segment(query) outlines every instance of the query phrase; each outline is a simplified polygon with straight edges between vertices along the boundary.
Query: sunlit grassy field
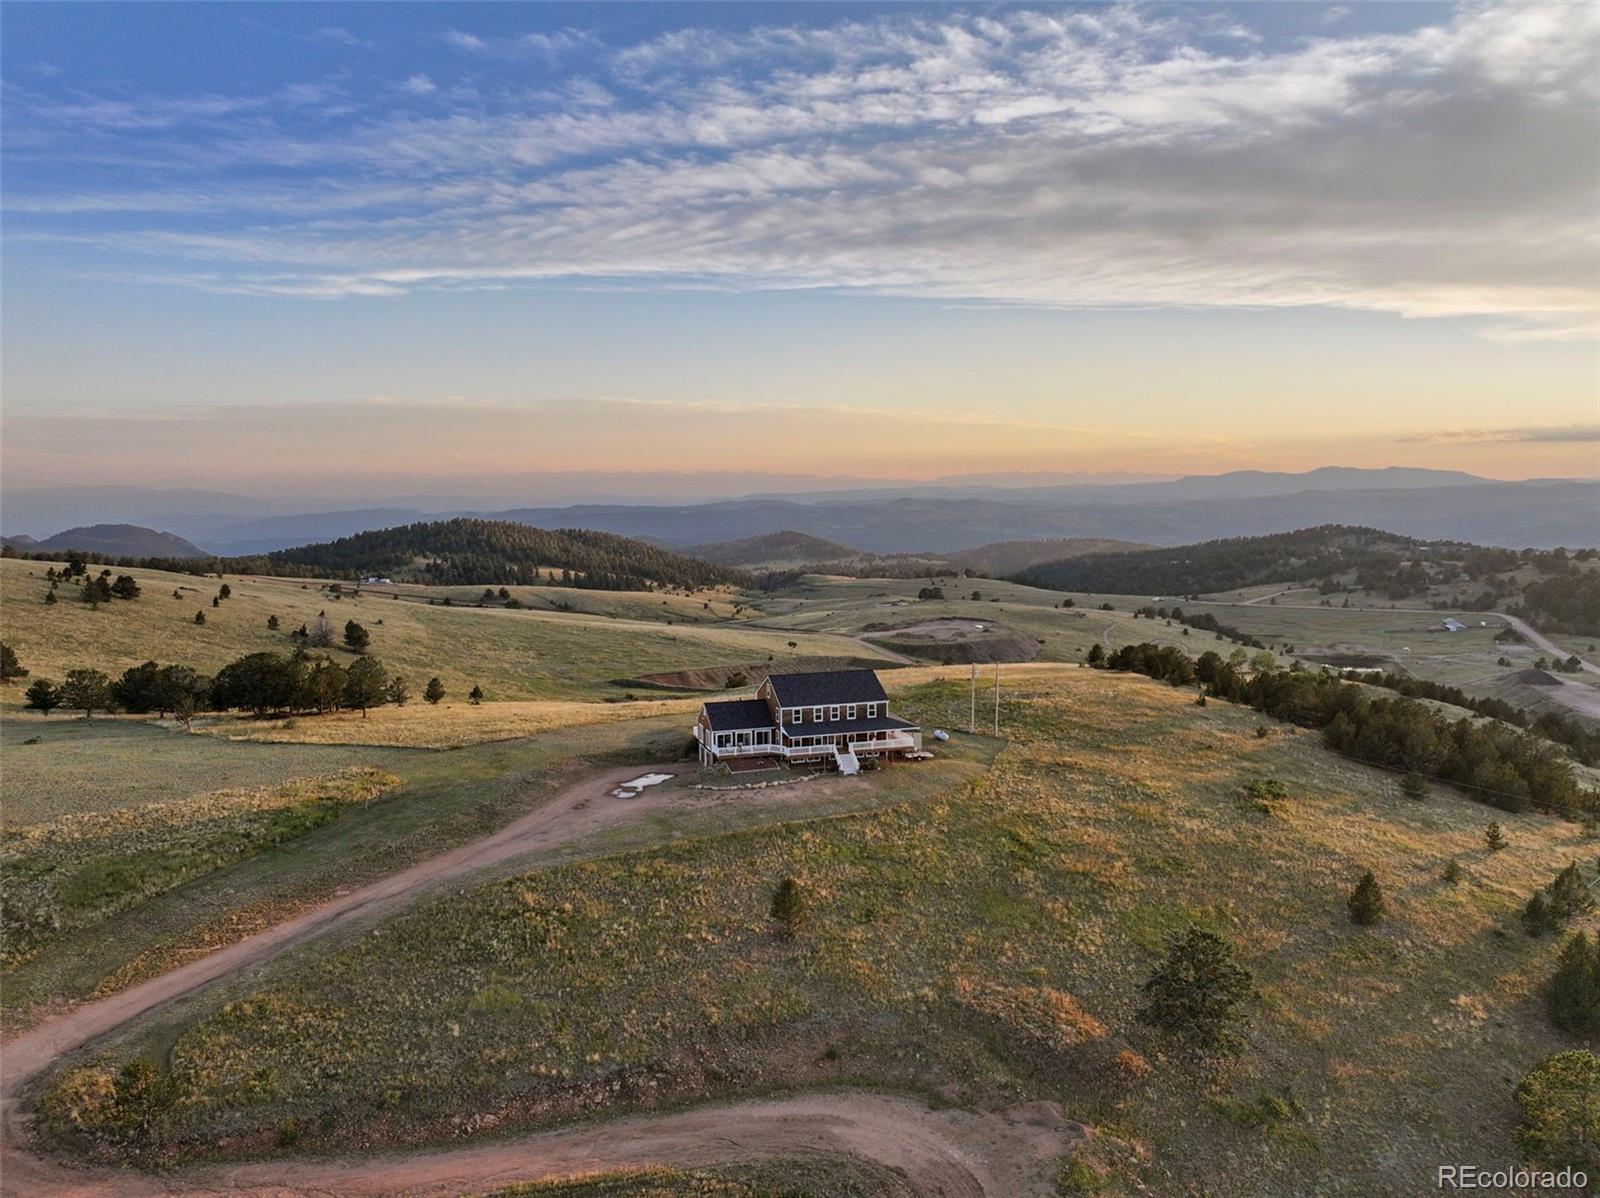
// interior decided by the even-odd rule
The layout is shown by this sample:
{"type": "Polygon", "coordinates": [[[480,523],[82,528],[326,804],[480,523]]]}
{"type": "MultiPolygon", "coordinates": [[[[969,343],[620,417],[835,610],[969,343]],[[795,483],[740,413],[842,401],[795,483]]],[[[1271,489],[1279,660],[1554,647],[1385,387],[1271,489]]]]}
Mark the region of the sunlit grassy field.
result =
{"type": "MultiPolygon", "coordinates": [[[[170,1068],[180,1098],[160,1119],[157,1147],[177,1155],[272,1152],[292,1119],[299,1151],[459,1137],[463,1118],[490,1111],[502,1129],[588,1111],[821,1083],[889,1083],[975,1106],[1048,1097],[1128,1149],[1110,1186],[1136,1179],[1158,1193],[1411,1193],[1430,1185],[1437,1160],[1509,1159],[1514,1079],[1559,1044],[1536,995],[1553,962],[1555,942],[1527,938],[1514,919],[1522,901],[1570,858],[1593,859],[1600,841],[1569,824],[1496,812],[1440,789],[1424,802],[1402,798],[1392,778],[1327,754],[1313,734],[1262,725],[1255,713],[1130,676],[1019,669],[1008,674],[1001,722],[1009,743],[988,768],[979,737],[953,741],[937,775],[902,766],[880,777],[937,783],[875,811],[711,834],[494,882],[431,902],[355,940],[283,965],[260,989],[227,992],[195,1014],[147,1024],[85,1064],[91,1076],[134,1054],[152,1054],[170,1068]],[[1167,934],[1194,923],[1227,936],[1257,979],[1245,1052],[1217,1073],[1193,1067],[1132,1016],[1167,934]],[[1389,897],[1391,917],[1370,931],[1351,926],[1343,902],[1361,871],[1373,869],[1389,897]],[[800,879],[811,908],[793,942],[776,936],[766,914],[773,887],[784,875],[800,879]],[[1510,848],[1488,853],[1482,833],[1492,818],[1506,827],[1510,848]],[[1284,796],[1264,806],[1250,792],[1263,779],[1279,783],[1284,796]],[[1440,878],[1452,858],[1466,871],[1457,886],[1440,878]]],[[[967,688],[955,680],[902,690],[898,703],[928,726],[962,724],[967,688]]]]}
{"type": "MultiPolygon", "coordinates": [[[[313,583],[228,578],[232,596],[212,608],[220,580],[133,569],[144,592],[134,602],[115,601],[92,611],[65,586],[56,605],[44,605],[46,563],[0,558],[0,633],[34,675],[60,680],[70,667],[94,667],[114,675],[146,660],[191,665],[208,673],[246,653],[262,650],[288,652],[296,645],[288,634],[325,612],[338,637],[346,621],[354,618],[371,633],[370,653],[407,679],[417,696],[429,677],[439,676],[451,694],[462,699],[477,684],[493,699],[601,698],[624,693],[613,683],[647,673],[808,657],[874,657],[874,650],[837,635],[785,633],[729,623],[706,625],[573,612],[432,606],[369,594],[337,600],[313,583]],[[268,630],[267,620],[276,615],[280,629],[268,630]],[[193,623],[196,611],[207,617],[204,626],[193,623]]],[[[569,592],[574,603],[608,604],[619,612],[644,610],[648,595],[569,592]]],[[[21,708],[23,683],[0,689],[0,703],[12,710],[21,708]]],[[[353,655],[337,647],[328,652],[347,664],[353,655]]],[[[683,597],[657,597],[670,605],[683,597]]]]}
{"type": "Polygon", "coordinates": [[[0,869],[7,881],[0,903],[5,931],[4,965],[10,969],[54,947],[61,934],[96,924],[195,879],[306,835],[334,821],[358,804],[367,804],[398,783],[396,777],[368,767],[251,790],[239,788],[104,811],[66,815],[5,832],[0,838],[0,869]]]}

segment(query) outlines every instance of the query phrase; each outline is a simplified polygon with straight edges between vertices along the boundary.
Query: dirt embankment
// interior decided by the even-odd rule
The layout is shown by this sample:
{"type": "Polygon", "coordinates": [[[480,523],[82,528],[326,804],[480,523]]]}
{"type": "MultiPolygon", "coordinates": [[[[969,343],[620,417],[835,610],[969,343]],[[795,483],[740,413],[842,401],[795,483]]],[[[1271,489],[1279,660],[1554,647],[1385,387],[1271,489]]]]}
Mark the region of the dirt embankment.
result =
{"type": "Polygon", "coordinates": [[[850,656],[815,656],[800,658],[789,658],[757,663],[713,666],[641,675],[634,678],[618,680],[617,685],[653,689],[713,691],[757,685],[772,673],[811,672],[861,668],[880,669],[894,665],[881,659],[850,656]]]}
{"type": "Polygon", "coordinates": [[[1038,656],[1042,645],[1037,639],[993,622],[960,618],[942,618],[896,628],[871,626],[863,632],[863,640],[911,657],[942,664],[1010,663],[1031,661],[1038,656]]]}

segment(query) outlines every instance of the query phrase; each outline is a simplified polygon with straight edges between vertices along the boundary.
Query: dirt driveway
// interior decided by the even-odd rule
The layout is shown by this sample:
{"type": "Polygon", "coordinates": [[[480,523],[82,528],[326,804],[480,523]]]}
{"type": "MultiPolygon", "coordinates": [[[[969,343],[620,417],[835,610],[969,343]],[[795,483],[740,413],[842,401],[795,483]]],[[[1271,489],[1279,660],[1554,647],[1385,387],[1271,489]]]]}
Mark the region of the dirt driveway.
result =
{"type": "MultiPolygon", "coordinates": [[[[1059,1151],[1062,1139],[1059,1112],[1035,1106],[1026,1117],[934,1112],[903,1099],[865,1093],[805,1096],[714,1107],[428,1153],[387,1155],[356,1161],[288,1161],[206,1170],[164,1178],[123,1170],[82,1169],[28,1153],[28,1121],[20,1103],[24,1087],[63,1055],[152,1009],[354,920],[389,912],[454,879],[685,803],[683,789],[653,787],[626,801],[608,795],[619,784],[648,771],[675,773],[686,767],[675,765],[617,768],[592,775],[499,831],[315,907],[299,916],[149,981],[57,1015],[0,1047],[0,1193],[11,1195],[139,1196],[175,1193],[277,1195],[451,1194],[576,1171],[657,1163],[700,1165],[790,1154],[847,1153],[904,1170],[920,1193],[950,1196],[1051,1194],[1041,1162],[1059,1151]]],[[[784,789],[739,793],[740,804],[784,802],[784,789]]],[[[696,793],[688,802],[714,804],[733,800],[696,793]]]]}

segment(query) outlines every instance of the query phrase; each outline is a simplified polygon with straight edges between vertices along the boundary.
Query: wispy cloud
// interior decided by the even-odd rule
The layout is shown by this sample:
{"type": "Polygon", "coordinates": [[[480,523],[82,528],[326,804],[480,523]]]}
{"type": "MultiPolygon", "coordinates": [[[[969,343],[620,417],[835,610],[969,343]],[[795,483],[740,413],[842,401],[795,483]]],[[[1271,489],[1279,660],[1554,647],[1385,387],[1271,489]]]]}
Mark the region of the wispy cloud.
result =
{"type": "MultiPolygon", "coordinates": [[[[161,211],[169,220],[89,230],[101,245],[192,262],[168,276],[206,289],[330,298],[563,278],[736,288],[824,288],[1053,306],[1322,306],[1426,317],[1482,317],[1497,340],[1567,339],[1594,335],[1600,10],[1591,5],[1475,6],[1408,33],[1319,37],[1268,47],[1253,30],[1182,9],[1162,14],[1122,5],[1079,11],[913,14],[739,31],[685,28],[630,46],[604,48],[580,30],[496,38],[458,28],[441,36],[461,54],[484,60],[584,51],[585,68],[536,91],[506,89],[457,101],[429,75],[413,75],[402,88],[435,96],[426,116],[361,106],[307,128],[280,118],[293,96],[85,99],[29,106],[27,116],[56,131],[186,131],[145,151],[187,184],[159,187],[160,208],[121,187],[128,213],[161,211]],[[324,220],[287,222],[272,198],[282,184],[226,187],[240,219],[224,229],[179,219],[186,194],[196,215],[217,210],[217,176],[293,173],[302,212],[325,200],[324,220]],[[381,181],[387,208],[367,214],[348,203],[357,181],[381,181]]],[[[111,211],[104,196],[15,196],[32,213],[111,211]]]]}
{"type": "Polygon", "coordinates": [[[1401,438],[1399,443],[1423,444],[1446,443],[1600,443],[1600,424],[1569,424],[1559,425],[1490,429],[1475,429],[1461,428],[1436,430],[1401,438]]]}

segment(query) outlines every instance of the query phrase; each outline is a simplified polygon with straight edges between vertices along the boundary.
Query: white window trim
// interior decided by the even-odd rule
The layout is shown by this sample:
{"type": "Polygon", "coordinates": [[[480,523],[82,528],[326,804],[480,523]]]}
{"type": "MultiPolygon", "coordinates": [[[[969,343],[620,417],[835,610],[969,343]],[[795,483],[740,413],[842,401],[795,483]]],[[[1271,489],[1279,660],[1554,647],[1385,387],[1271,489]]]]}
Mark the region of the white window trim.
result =
{"type": "Polygon", "coordinates": [[[828,718],[830,722],[837,721],[840,719],[841,709],[836,705],[829,706],[829,713],[828,718]]]}
{"type": "Polygon", "coordinates": [[[823,722],[823,717],[824,708],[820,706],[816,706],[812,708],[812,722],[823,722]]]}
{"type": "Polygon", "coordinates": [[[846,714],[845,718],[849,720],[853,720],[857,719],[858,706],[854,704],[846,706],[846,714]]]}

